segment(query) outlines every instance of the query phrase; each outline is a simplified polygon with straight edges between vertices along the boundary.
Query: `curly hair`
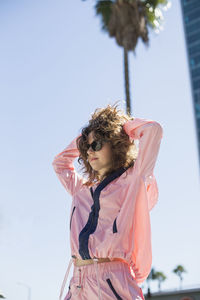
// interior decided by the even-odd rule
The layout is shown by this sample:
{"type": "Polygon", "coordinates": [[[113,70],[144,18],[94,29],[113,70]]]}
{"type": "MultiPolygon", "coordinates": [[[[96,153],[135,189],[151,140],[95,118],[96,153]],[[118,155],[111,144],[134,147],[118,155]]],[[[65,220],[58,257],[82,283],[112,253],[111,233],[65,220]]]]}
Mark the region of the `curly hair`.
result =
{"type": "Polygon", "coordinates": [[[137,153],[134,141],[131,142],[128,136],[123,128],[124,123],[129,120],[135,119],[126,114],[120,109],[117,108],[117,105],[109,105],[104,108],[97,108],[92,115],[88,125],[82,128],[81,134],[76,141],[77,147],[80,153],[78,160],[78,163],[82,165],[83,173],[87,175],[88,179],[84,184],[88,186],[92,185],[99,180],[99,176],[97,171],[93,170],[91,166],[88,161],[87,146],[89,133],[93,131],[95,139],[100,139],[110,144],[112,153],[112,159],[111,166],[103,176],[107,176],[116,170],[121,167],[133,167],[136,159],[137,153]]]}

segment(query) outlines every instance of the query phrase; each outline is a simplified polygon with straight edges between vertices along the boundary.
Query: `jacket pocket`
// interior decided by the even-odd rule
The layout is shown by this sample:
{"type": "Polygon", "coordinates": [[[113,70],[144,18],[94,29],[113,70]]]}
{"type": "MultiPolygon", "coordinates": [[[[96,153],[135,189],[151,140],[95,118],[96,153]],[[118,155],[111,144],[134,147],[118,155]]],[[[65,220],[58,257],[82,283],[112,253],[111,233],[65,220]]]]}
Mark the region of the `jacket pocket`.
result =
{"type": "Polygon", "coordinates": [[[116,221],[117,217],[116,217],[113,223],[113,233],[116,233],[117,231],[117,226],[116,221]]]}
{"type": "Polygon", "coordinates": [[[109,286],[116,298],[116,299],[121,300],[123,300],[119,295],[113,286],[113,285],[110,279],[108,277],[106,280],[109,286]]]}
{"type": "Polygon", "coordinates": [[[70,231],[71,229],[71,225],[72,219],[76,206],[74,206],[72,212],[70,220],[70,231]]]}
{"type": "MultiPolygon", "coordinates": [[[[117,216],[114,221],[113,224],[113,233],[114,233],[118,232],[117,227],[117,217],[119,216],[117,216]]],[[[121,210],[117,211],[120,212],[120,211],[121,210]]]]}

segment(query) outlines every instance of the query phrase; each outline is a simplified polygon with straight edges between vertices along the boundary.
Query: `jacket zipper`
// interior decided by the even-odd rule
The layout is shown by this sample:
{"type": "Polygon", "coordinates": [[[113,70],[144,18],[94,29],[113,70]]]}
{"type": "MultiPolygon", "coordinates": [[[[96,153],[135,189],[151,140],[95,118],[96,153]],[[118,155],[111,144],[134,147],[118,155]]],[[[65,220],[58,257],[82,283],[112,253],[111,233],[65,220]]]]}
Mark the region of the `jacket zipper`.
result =
{"type": "Polygon", "coordinates": [[[123,300],[116,291],[112,284],[111,280],[109,278],[105,280],[107,281],[107,282],[112,291],[116,297],[116,299],[121,300],[123,300]]]}
{"type": "Polygon", "coordinates": [[[113,233],[116,233],[117,232],[117,228],[116,221],[117,217],[116,217],[113,223],[113,233]]]}
{"type": "MultiPolygon", "coordinates": [[[[116,224],[117,218],[119,216],[117,216],[114,221],[113,224],[113,233],[116,233],[118,231],[117,228],[117,222],[116,224]]],[[[120,211],[121,210],[117,211],[120,212],[120,211]]]]}
{"type": "Polygon", "coordinates": [[[71,229],[71,225],[72,219],[76,206],[74,206],[73,209],[70,220],[70,231],[71,229]]]}

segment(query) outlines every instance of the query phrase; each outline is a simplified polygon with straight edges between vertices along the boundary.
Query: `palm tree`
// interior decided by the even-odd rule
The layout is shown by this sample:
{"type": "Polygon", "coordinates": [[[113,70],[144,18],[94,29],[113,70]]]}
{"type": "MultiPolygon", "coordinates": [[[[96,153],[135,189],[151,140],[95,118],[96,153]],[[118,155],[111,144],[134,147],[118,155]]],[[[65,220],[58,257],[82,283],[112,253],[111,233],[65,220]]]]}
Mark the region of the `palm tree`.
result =
{"type": "Polygon", "coordinates": [[[171,2],[167,0],[96,0],[95,11],[96,11],[96,15],[100,15],[101,19],[102,25],[101,29],[109,34],[110,37],[115,37],[116,42],[119,46],[123,47],[125,84],[126,104],[126,110],[127,114],[131,115],[131,105],[129,87],[129,79],[128,56],[128,51],[133,51],[135,56],[135,49],[137,45],[139,37],[140,37],[146,46],[149,46],[148,27],[152,28],[157,34],[161,28],[162,29],[162,25],[163,17],[162,12],[159,6],[166,10],[171,6],[171,2]]]}
{"type": "Polygon", "coordinates": [[[172,272],[173,272],[179,277],[180,281],[180,290],[182,287],[182,279],[183,281],[182,273],[187,272],[183,266],[182,265],[178,265],[172,272]]]}
{"type": "Polygon", "coordinates": [[[154,268],[151,268],[151,270],[146,280],[147,280],[148,289],[147,296],[149,299],[151,297],[150,282],[150,281],[155,279],[155,272],[154,268]]]}
{"type": "Polygon", "coordinates": [[[166,280],[167,277],[165,276],[163,272],[157,271],[156,273],[155,271],[154,277],[157,281],[158,279],[158,288],[160,292],[161,290],[161,283],[165,280],[166,280]]]}

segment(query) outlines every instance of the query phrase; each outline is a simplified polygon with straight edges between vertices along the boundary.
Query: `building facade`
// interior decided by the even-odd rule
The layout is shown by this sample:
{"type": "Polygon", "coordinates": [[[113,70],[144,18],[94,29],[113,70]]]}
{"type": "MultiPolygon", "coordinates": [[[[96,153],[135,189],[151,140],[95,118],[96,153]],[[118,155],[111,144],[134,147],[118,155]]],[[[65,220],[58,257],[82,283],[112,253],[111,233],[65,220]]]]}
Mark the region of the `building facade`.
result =
{"type": "Polygon", "coordinates": [[[200,0],[181,0],[181,6],[183,19],[185,38],[187,52],[188,62],[190,73],[190,78],[193,100],[193,104],[194,112],[196,127],[197,139],[199,159],[199,166],[200,164],[200,0]]]}
{"type": "Polygon", "coordinates": [[[144,294],[145,299],[148,300],[200,300],[200,287],[196,287],[198,288],[184,289],[170,291],[166,291],[153,293],[148,295],[149,294],[144,294]]]}

